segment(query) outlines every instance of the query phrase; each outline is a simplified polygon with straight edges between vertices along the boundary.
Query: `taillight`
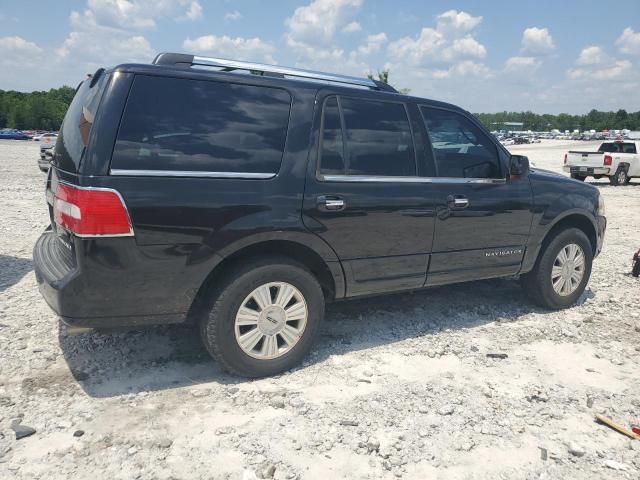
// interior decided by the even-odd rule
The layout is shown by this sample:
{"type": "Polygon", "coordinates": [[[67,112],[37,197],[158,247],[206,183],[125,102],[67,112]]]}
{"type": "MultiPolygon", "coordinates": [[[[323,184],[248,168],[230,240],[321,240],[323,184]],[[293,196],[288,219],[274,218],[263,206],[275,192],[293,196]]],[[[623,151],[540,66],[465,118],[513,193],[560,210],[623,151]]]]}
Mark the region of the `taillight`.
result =
{"type": "Polygon", "coordinates": [[[54,193],[53,214],[55,222],[66,229],[80,237],[109,236],[132,236],[133,232],[129,216],[122,198],[117,191],[105,188],[77,187],[59,182],[54,193]]]}
{"type": "Polygon", "coordinates": [[[604,166],[610,166],[612,165],[612,161],[613,159],[611,155],[605,155],[604,158],[604,166]]]}
{"type": "Polygon", "coordinates": [[[564,159],[564,164],[567,164],[568,156],[567,152],[566,154],[565,152],[564,159]]]}

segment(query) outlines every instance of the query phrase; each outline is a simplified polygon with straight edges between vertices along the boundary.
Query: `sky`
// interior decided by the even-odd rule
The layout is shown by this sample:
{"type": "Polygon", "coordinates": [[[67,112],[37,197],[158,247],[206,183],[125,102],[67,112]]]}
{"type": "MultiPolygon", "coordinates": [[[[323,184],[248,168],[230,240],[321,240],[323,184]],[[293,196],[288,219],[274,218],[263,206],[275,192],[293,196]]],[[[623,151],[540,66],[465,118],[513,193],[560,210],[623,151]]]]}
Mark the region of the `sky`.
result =
{"type": "Polygon", "coordinates": [[[88,73],[100,67],[133,62],[149,63],[158,52],[172,51],[270,63],[360,76],[389,67],[391,84],[398,88],[409,88],[413,95],[454,103],[473,112],[521,111],[530,110],[539,113],[587,113],[590,109],[640,111],[640,0],[618,0],[612,3],[587,0],[486,1],[456,0],[75,0],[0,0],[0,89],[25,91],[45,90],[66,84],[74,86],[88,73]]]}

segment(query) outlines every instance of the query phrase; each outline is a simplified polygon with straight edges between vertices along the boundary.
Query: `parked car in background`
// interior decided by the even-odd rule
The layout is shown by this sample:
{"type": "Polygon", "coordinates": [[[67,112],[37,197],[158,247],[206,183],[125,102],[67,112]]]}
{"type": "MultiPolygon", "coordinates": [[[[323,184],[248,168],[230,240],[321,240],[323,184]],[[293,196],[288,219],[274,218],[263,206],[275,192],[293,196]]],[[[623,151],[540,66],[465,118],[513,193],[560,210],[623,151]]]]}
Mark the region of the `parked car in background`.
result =
{"type": "Polygon", "coordinates": [[[45,133],[40,136],[40,158],[38,162],[41,171],[46,172],[49,168],[49,162],[51,155],[47,156],[47,152],[51,152],[57,140],[58,134],[56,133],[45,133]]]}
{"type": "Polygon", "coordinates": [[[32,138],[30,136],[18,130],[12,129],[2,129],[0,132],[0,139],[28,140],[32,138]]]}
{"type": "Polygon", "coordinates": [[[574,151],[567,152],[564,157],[564,170],[570,173],[572,179],[584,181],[589,175],[597,179],[604,177],[608,177],[611,184],[616,186],[627,184],[634,177],[640,177],[640,141],[629,141],[615,140],[603,142],[596,152],[574,151]]]}
{"type": "Polygon", "coordinates": [[[504,139],[500,140],[500,143],[505,146],[514,145],[515,143],[514,139],[512,138],[502,138],[504,139]]]}
{"type": "Polygon", "coordinates": [[[323,317],[326,302],[491,278],[519,276],[525,292],[539,305],[552,309],[568,308],[580,298],[588,282],[594,257],[601,251],[606,224],[603,201],[598,189],[550,172],[530,168],[527,157],[510,154],[472,115],[455,105],[401,94],[390,86],[374,80],[268,65],[179,54],[160,54],[152,64],[129,64],[101,70],[80,84],[66,115],[46,185],[46,206],[51,222],[34,247],[33,260],[37,282],[46,301],[66,322],[78,328],[104,329],[168,323],[195,322],[208,352],[228,371],[253,378],[275,374],[295,366],[309,353],[323,317]],[[203,70],[204,64],[228,71],[203,70]]]}

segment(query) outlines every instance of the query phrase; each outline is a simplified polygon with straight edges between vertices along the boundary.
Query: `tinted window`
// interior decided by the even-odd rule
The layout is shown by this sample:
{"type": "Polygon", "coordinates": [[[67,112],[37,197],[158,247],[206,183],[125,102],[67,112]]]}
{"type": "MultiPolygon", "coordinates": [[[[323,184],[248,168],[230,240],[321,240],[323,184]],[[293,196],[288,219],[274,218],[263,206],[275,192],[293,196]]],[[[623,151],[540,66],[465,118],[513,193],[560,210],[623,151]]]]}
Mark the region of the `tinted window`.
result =
{"type": "Polygon", "coordinates": [[[501,178],[502,176],[497,149],[492,141],[476,125],[463,115],[453,112],[434,108],[420,107],[430,137],[438,170],[438,176],[443,177],[466,178],[501,178]]]}
{"type": "Polygon", "coordinates": [[[345,170],[343,140],[340,116],[336,97],[329,97],[325,102],[323,114],[322,142],[321,159],[321,174],[344,174],[345,170]]]}
{"type": "Polygon", "coordinates": [[[411,132],[405,108],[402,104],[347,98],[340,97],[340,101],[345,123],[347,162],[347,173],[353,175],[398,176],[411,176],[416,174],[415,157],[411,132]]]}
{"type": "Polygon", "coordinates": [[[622,146],[622,153],[629,153],[633,154],[637,153],[636,151],[636,147],[634,143],[623,143],[622,146]]]}
{"type": "Polygon", "coordinates": [[[128,99],[115,146],[111,167],[117,169],[202,171],[219,172],[275,173],[279,170],[285,143],[291,99],[285,91],[277,89],[218,82],[144,76],[137,76],[128,99]]]}
{"type": "Polygon", "coordinates": [[[85,148],[88,144],[91,129],[108,77],[102,69],[95,73],[99,75],[92,85],[92,78],[88,78],[80,84],[72,101],[68,108],[64,118],[56,148],[55,164],[63,170],[72,171],[77,171],[85,148]]]}

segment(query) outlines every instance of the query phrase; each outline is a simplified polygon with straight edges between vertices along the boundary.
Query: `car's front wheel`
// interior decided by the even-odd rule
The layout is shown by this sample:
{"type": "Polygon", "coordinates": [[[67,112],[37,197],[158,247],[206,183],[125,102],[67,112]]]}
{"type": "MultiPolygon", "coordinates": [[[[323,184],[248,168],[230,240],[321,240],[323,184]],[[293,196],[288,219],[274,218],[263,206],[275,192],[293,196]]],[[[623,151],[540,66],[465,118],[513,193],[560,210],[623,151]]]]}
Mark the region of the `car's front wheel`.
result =
{"type": "Polygon", "coordinates": [[[201,336],[208,351],[225,369],[231,373],[247,377],[262,377],[276,374],[296,366],[310,350],[319,325],[324,315],[324,296],[321,288],[313,274],[300,265],[286,258],[271,257],[250,261],[226,274],[214,293],[214,297],[208,316],[201,320],[201,336]]]}
{"type": "Polygon", "coordinates": [[[524,275],[521,284],[528,295],[534,302],[541,306],[552,309],[562,309],[574,304],[582,294],[589,280],[593,258],[591,243],[583,231],[575,228],[569,228],[558,233],[546,244],[546,248],[541,253],[532,271],[524,275]]]}

